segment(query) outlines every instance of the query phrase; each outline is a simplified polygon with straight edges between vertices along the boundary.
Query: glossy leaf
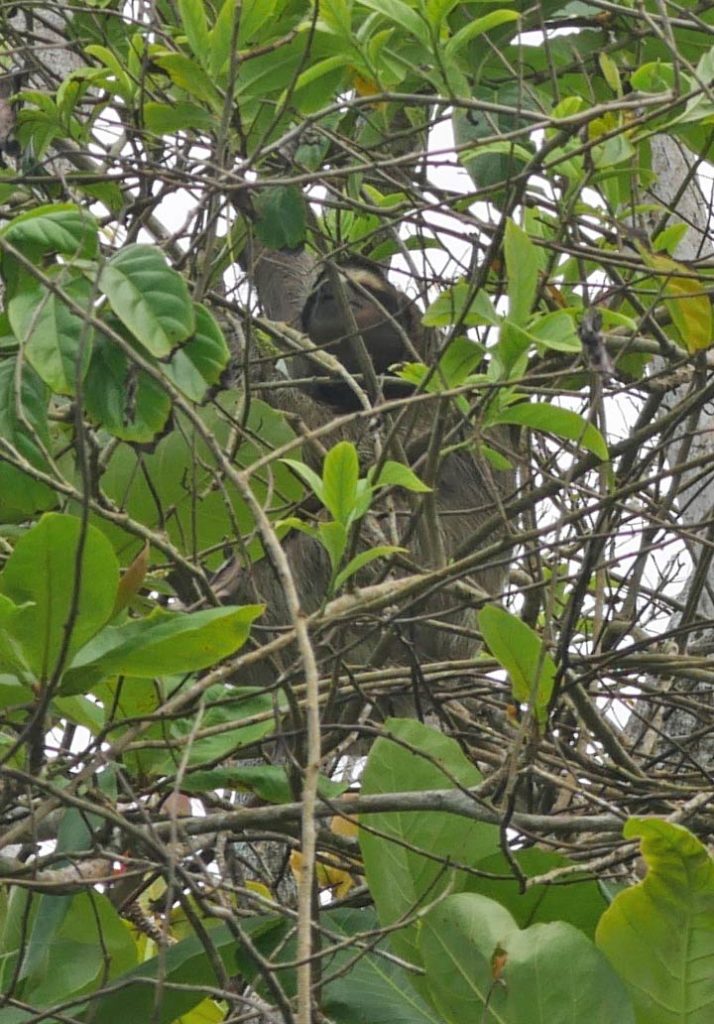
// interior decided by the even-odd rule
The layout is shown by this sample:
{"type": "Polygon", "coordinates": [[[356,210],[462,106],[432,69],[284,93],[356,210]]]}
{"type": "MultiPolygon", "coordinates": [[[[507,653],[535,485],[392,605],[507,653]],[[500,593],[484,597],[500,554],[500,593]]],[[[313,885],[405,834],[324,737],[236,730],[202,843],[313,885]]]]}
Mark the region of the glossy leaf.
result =
{"type": "MultiPolygon", "coordinates": [[[[371,815],[361,822],[375,829],[373,833],[364,828],[359,833],[367,881],[382,925],[390,925],[435,899],[450,888],[462,889],[468,878],[453,865],[469,865],[498,850],[498,829],[453,814],[435,811],[416,811],[407,813],[387,812],[371,815]]],[[[477,770],[467,759],[455,741],[413,720],[389,719],[385,730],[395,738],[380,737],[370,751],[362,780],[362,792],[366,794],[430,790],[479,785],[481,777],[477,770]]],[[[398,955],[415,964],[421,963],[418,941],[419,926],[414,922],[392,934],[391,943],[398,955]]]]}
{"type": "Polygon", "coordinates": [[[75,652],[100,630],[112,614],[118,583],[118,563],[111,546],[104,536],[91,525],[84,528],[79,518],[50,512],[18,540],[0,578],[0,592],[18,604],[31,603],[16,615],[13,622],[13,636],[21,646],[26,660],[39,680],[47,680],[52,674],[63,651],[66,665],[75,652]],[[69,629],[69,639],[65,648],[65,639],[69,629]]]}
{"type": "Polygon", "coordinates": [[[96,256],[98,249],[98,231],[96,221],[92,215],[72,204],[52,204],[38,207],[19,215],[0,228],[0,236],[34,259],[44,253],[59,253],[70,258],[90,258],[96,256]]]}
{"type": "Polygon", "coordinates": [[[230,353],[223,333],[214,317],[203,305],[195,304],[196,327],[193,336],[175,351],[166,369],[166,374],[185,395],[198,403],[204,400],[211,386],[218,383],[229,362],[230,353]]]}
{"type": "Polygon", "coordinates": [[[619,893],[603,916],[597,929],[596,940],[625,983],[634,1003],[638,1024],[708,1024],[714,1017],[714,860],[702,843],[682,826],[655,819],[632,818],[624,827],[624,836],[629,839],[640,837],[642,854],[647,866],[647,874],[643,881],[619,893]]]}
{"type": "Polygon", "coordinates": [[[178,343],[191,335],[195,328],[195,315],[185,282],[182,277],[169,267],[162,253],[153,246],[134,244],[121,249],[105,264],[99,281],[116,315],[139,342],[153,355],[160,358],[169,355],[178,343]]]}
{"type": "Polygon", "coordinates": [[[88,683],[102,677],[117,674],[145,677],[162,676],[199,670],[216,664],[239,649],[248,638],[251,622],[263,612],[263,605],[249,605],[238,608],[228,606],[189,613],[170,613],[159,609],[147,617],[129,621],[119,626],[109,626],[81,653],[65,676],[62,686],[63,694],[81,692],[88,683]]]}
{"type": "Polygon", "coordinates": [[[491,1024],[566,1024],[583,1019],[599,1024],[634,1024],[635,1019],[627,993],[605,957],[583,933],[564,922],[537,924],[522,932],[506,909],[488,898],[471,893],[451,895],[427,913],[420,934],[420,947],[430,994],[448,1024],[475,1021],[491,1024]]]}

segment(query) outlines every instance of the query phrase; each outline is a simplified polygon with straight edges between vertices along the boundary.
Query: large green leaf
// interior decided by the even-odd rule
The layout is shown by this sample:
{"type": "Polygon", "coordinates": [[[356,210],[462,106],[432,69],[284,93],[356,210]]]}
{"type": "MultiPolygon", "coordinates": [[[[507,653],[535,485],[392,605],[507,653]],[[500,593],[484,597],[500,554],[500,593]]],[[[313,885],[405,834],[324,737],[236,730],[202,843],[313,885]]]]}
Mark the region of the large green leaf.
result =
{"type": "MultiPolygon", "coordinates": [[[[189,543],[191,553],[209,551],[206,560],[210,568],[217,569],[225,560],[225,547],[235,540],[237,530],[245,538],[255,526],[252,515],[235,486],[220,474],[215,465],[215,458],[189,422],[183,417],[174,415],[177,427],[160,440],[152,453],[138,452],[127,445],[120,445],[113,454],[102,478],[102,492],[122,507],[128,515],[151,528],[165,531],[172,542],[182,551],[189,543]]],[[[271,448],[277,448],[292,440],[294,435],[281,414],[263,402],[253,399],[245,427],[248,438],[231,457],[238,466],[249,465],[271,448]]],[[[303,489],[295,475],[283,464],[274,464],[251,477],[251,487],[268,511],[284,508],[304,494],[303,489]]],[[[231,442],[231,421],[241,416],[240,395],[223,393],[218,400],[227,409],[224,415],[213,404],[199,411],[216,443],[226,451],[231,442]]],[[[136,539],[97,517],[96,524],[110,536],[126,563],[136,554],[136,539]]],[[[257,541],[248,548],[250,556],[255,556],[259,548],[257,541]]]]}
{"type": "MultiPolygon", "coordinates": [[[[24,351],[28,361],[54,393],[73,396],[86,373],[91,354],[94,331],[83,318],[71,309],[62,298],[38,280],[28,278],[8,303],[8,314],[13,330],[24,351]]],[[[60,268],[60,272],[52,274],[52,279],[72,300],[90,313],[93,300],[93,287],[86,278],[68,274],[66,268],[60,268]]]]}
{"type": "Polygon", "coordinates": [[[525,325],[529,319],[536,293],[538,281],[539,258],[537,249],[524,230],[509,219],[506,225],[504,243],[505,260],[508,277],[509,319],[517,325],[525,325]]]}
{"type": "MultiPolygon", "coordinates": [[[[523,891],[519,880],[513,875],[513,866],[500,851],[478,863],[478,868],[482,875],[473,875],[465,889],[494,899],[510,912],[520,927],[524,928],[534,923],[544,923],[561,920],[577,927],[590,937],[594,938],[596,927],[608,904],[597,881],[591,878],[576,879],[569,873],[561,883],[530,885],[523,891]]],[[[565,857],[552,851],[534,847],[510,852],[523,875],[529,878],[549,873],[573,865],[565,857]]]]}
{"type": "Polygon", "coordinates": [[[132,244],[118,251],[105,265],[101,273],[100,284],[118,318],[140,343],[153,355],[159,358],[169,355],[178,343],[191,335],[195,328],[195,315],[186,284],[182,277],[169,267],[161,251],[149,245],[132,244]]]}
{"type": "Polygon", "coordinates": [[[62,694],[81,692],[101,677],[119,674],[149,678],[199,670],[214,665],[240,648],[247,639],[252,621],[263,612],[263,606],[250,605],[242,607],[219,607],[191,613],[169,612],[158,609],[149,616],[127,622],[120,626],[107,626],[79,655],[71,669],[66,673],[62,686],[62,694]]]}
{"type": "MultiPolygon", "coordinates": [[[[217,977],[205,944],[210,943],[212,951],[223,964],[229,976],[238,973],[249,980],[255,973],[255,962],[227,925],[206,928],[204,942],[194,935],[166,948],[159,954],[117,978],[113,989],[91,1005],[91,1020],[98,1022],[122,1021],[131,1022],[151,1022],[155,1024],[172,1024],[205,998],[204,986],[216,986],[222,979],[217,977]]],[[[276,931],[279,937],[284,930],[284,920],[254,918],[241,921],[241,928],[260,949],[260,939],[276,931]]]]}
{"type": "Polygon", "coordinates": [[[74,257],[91,258],[98,253],[98,233],[96,221],[92,215],[72,204],[56,204],[37,207],[14,218],[0,230],[0,235],[30,258],[36,259],[44,253],[59,253],[70,258],[74,257]]]}
{"type": "MultiPolygon", "coordinates": [[[[461,863],[470,866],[498,849],[498,829],[453,814],[435,811],[387,812],[363,817],[360,841],[368,884],[382,925],[389,925],[435,899],[448,888],[463,889],[467,875],[448,865],[461,863]]],[[[366,794],[429,790],[478,785],[481,775],[467,759],[455,741],[413,720],[390,719],[386,724],[387,732],[395,739],[379,738],[372,747],[362,780],[362,792],[366,794]]],[[[392,934],[392,944],[399,955],[416,964],[420,963],[417,924],[412,924],[392,934]]]]}
{"type": "Polygon", "coordinates": [[[108,620],[113,610],[119,578],[118,562],[110,544],[100,531],[91,526],[84,527],[77,517],[49,512],[29,531],[19,539],[0,578],[0,592],[19,605],[29,603],[14,616],[12,623],[13,638],[21,645],[27,663],[40,681],[50,678],[62,651],[67,662],[108,620]]]}
{"type": "Polygon", "coordinates": [[[165,371],[167,375],[183,393],[196,402],[201,402],[205,398],[210,386],[217,384],[230,359],[230,354],[224,335],[215,319],[204,305],[195,304],[196,325],[195,334],[175,351],[165,371]]]}
{"type": "Polygon", "coordinates": [[[642,837],[642,852],[648,871],[643,881],[617,895],[599,923],[596,940],[626,984],[635,1006],[638,1024],[709,1024],[714,1018],[714,860],[700,841],[683,827],[665,821],[635,818],[627,822],[623,831],[627,838],[642,837]]]}
{"type": "Polygon", "coordinates": [[[95,346],[84,387],[85,405],[92,420],[120,439],[138,443],[151,443],[166,427],[172,408],[170,397],[157,381],[144,371],[137,368],[117,344],[106,336],[100,335],[95,346]]]}
{"type": "Polygon", "coordinates": [[[485,897],[468,892],[449,896],[425,915],[420,934],[420,947],[426,972],[426,981],[433,1000],[447,1022],[457,1024],[474,1021],[484,1024],[568,1024],[585,1019],[591,1024],[634,1024],[634,1015],[626,990],[605,958],[581,931],[563,922],[537,924],[522,932],[506,909],[485,897]]]}

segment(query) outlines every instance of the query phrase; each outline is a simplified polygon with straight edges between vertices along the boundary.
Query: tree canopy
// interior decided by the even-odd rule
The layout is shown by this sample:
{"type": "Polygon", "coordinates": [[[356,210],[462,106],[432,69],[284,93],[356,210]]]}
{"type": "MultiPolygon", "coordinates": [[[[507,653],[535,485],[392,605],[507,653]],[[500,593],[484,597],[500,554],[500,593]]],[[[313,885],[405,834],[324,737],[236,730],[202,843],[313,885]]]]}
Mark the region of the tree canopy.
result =
{"type": "Polygon", "coordinates": [[[566,1024],[585,1015],[597,1024],[705,1024],[714,1013],[714,867],[711,856],[713,547],[711,168],[714,114],[714,4],[459,0],[93,0],[39,5],[23,0],[0,9],[0,813],[0,1024],[125,1020],[170,1024],[229,1021],[566,1024]],[[360,357],[354,373],[306,338],[305,302],[323,274],[339,296],[339,269],[351,258],[403,292],[415,328],[384,309],[408,356],[377,376],[360,357]],[[476,464],[486,512],[444,503],[476,464]],[[346,389],[349,408],[319,402],[319,381],[346,389]]]}

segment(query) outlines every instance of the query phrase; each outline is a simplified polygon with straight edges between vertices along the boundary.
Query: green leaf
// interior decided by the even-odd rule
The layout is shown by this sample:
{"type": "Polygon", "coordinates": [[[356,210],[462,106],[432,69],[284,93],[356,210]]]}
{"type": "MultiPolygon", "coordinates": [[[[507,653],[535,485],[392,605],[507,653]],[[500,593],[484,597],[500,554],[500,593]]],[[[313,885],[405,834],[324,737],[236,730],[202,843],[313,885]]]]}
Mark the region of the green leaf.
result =
{"type": "Polygon", "coordinates": [[[606,442],[599,430],[576,412],[545,403],[532,403],[528,402],[510,406],[497,414],[492,422],[496,423],[520,425],[568,439],[573,441],[586,450],[590,451],[604,461],[608,460],[609,454],[606,442]]]}
{"type": "MultiPolygon", "coordinates": [[[[217,982],[214,966],[206,950],[204,937],[192,936],[164,949],[157,955],[117,978],[116,988],[93,1003],[91,1015],[94,1021],[151,1022],[155,1024],[172,1024],[205,999],[205,986],[215,986],[217,982]]],[[[207,929],[212,948],[224,963],[229,975],[238,974],[251,980],[255,972],[254,961],[227,924],[207,929]]],[[[285,923],[280,919],[253,918],[241,921],[241,929],[259,946],[260,938],[274,931],[281,933],[285,923]]]]}
{"type": "Polygon", "coordinates": [[[538,315],[532,319],[527,328],[529,334],[538,342],[552,350],[576,353],[581,352],[582,344],[576,330],[574,317],[572,313],[564,310],[559,310],[543,315],[538,315]]]}
{"type": "Polygon", "coordinates": [[[632,88],[639,92],[655,94],[661,92],[666,92],[676,87],[676,76],[672,65],[658,60],[656,61],[648,62],[633,71],[630,78],[632,88]]]}
{"type": "Polygon", "coordinates": [[[622,96],[622,85],[618,68],[615,62],[606,51],[601,51],[598,55],[598,60],[600,68],[607,83],[611,90],[618,96],[622,96]]]}
{"type": "Polygon", "coordinates": [[[149,677],[196,671],[216,664],[239,649],[247,640],[251,624],[263,611],[263,605],[249,605],[240,607],[225,606],[191,613],[169,612],[158,609],[146,618],[129,621],[120,626],[107,626],[92,644],[83,650],[65,675],[62,686],[62,694],[83,692],[86,685],[103,676],[118,674],[149,677]]]}
{"type": "Polygon", "coordinates": [[[169,395],[151,376],[134,366],[120,347],[104,335],[100,335],[96,341],[84,388],[85,405],[92,420],[120,439],[140,443],[150,443],[163,432],[171,415],[172,405],[169,395]]]}
{"type": "Polygon", "coordinates": [[[261,191],[254,201],[254,206],[258,216],[255,225],[256,234],[265,245],[273,249],[296,248],[302,244],[306,238],[307,224],[305,201],[301,190],[296,186],[277,186],[261,191]]]}
{"type": "Polygon", "coordinates": [[[143,106],[144,125],[147,130],[159,135],[170,135],[176,132],[187,130],[193,130],[203,132],[209,131],[215,127],[215,115],[198,105],[187,101],[178,101],[172,104],[149,101],[143,106]]]}
{"type": "MultiPolygon", "coordinates": [[[[181,780],[181,790],[189,793],[210,791],[218,789],[228,789],[254,793],[262,799],[277,804],[294,801],[295,797],[289,778],[289,770],[285,767],[267,764],[253,765],[239,765],[192,771],[181,780]]],[[[324,776],[320,776],[318,783],[318,792],[321,797],[335,799],[349,788],[350,782],[336,782],[324,776]]]]}
{"type": "Polygon", "coordinates": [[[27,662],[40,680],[47,680],[55,669],[60,654],[64,649],[66,664],[76,651],[101,629],[112,613],[119,577],[118,563],[111,545],[101,532],[91,526],[84,528],[80,520],[70,515],[48,513],[18,541],[0,577],[0,591],[17,604],[32,603],[13,620],[13,635],[22,647],[27,662]],[[69,628],[69,639],[65,650],[64,645],[69,628]],[[78,599],[74,608],[75,587],[78,599]]]}
{"type": "MultiPolygon", "coordinates": [[[[8,302],[8,315],[14,332],[24,351],[28,361],[54,393],[72,396],[76,393],[77,386],[85,378],[91,355],[94,330],[83,318],[68,307],[64,300],[38,280],[29,278],[8,302]]],[[[94,291],[92,284],[83,277],[68,276],[67,268],[58,268],[58,272],[51,275],[54,283],[60,286],[73,301],[91,313],[94,291]]]]}
{"type": "Polygon", "coordinates": [[[479,628],[489,649],[500,665],[509,672],[514,700],[529,704],[534,710],[539,721],[545,720],[556,674],[556,664],[547,652],[539,635],[518,617],[495,605],[488,605],[482,609],[478,616],[479,628]]]}
{"type": "Polygon", "coordinates": [[[280,461],[294,471],[305,483],[325,507],[327,507],[324,492],[324,486],[322,480],[317,473],[304,463],[294,459],[285,458],[280,461]]]}
{"type": "Polygon", "coordinates": [[[94,217],[73,204],[55,204],[41,206],[17,216],[0,229],[0,235],[30,258],[36,261],[41,255],[58,253],[71,258],[94,258],[98,252],[98,227],[94,217]]]}
{"type": "Polygon", "coordinates": [[[483,358],[484,351],[482,346],[465,337],[457,337],[452,340],[440,356],[435,381],[449,388],[459,387],[479,364],[483,358]]]}
{"type": "MultiPolygon", "coordinates": [[[[474,876],[467,886],[468,890],[495,900],[512,914],[519,927],[524,928],[531,924],[564,921],[578,928],[593,940],[598,922],[608,905],[598,881],[584,876],[580,880],[570,873],[563,883],[530,885],[523,892],[519,880],[514,876],[512,865],[501,852],[479,861],[478,869],[482,874],[474,876]]],[[[573,866],[573,862],[552,851],[533,847],[509,852],[509,856],[517,863],[521,872],[528,878],[545,875],[558,869],[573,866]]]]}
{"type": "Polygon", "coordinates": [[[111,77],[104,76],[102,80],[105,87],[119,96],[131,107],[134,95],[138,87],[138,83],[133,83],[116,54],[108,47],[96,44],[91,44],[85,47],[85,53],[96,58],[110,73],[111,77]]]}
{"type": "Polygon", "coordinates": [[[324,459],[322,480],[323,484],[323,502],[335,520],[344,524],[348,524],[353,514],[357,493],[357,485],[359,477],[359,461],[355,445],[343,440],[329,450],[324,459]]]}
{"type": "Polygon", "coordinates": [[[518,21],[520,17],[519,12],[507,9],[499,9],[476,19],[470,20],[468,24],[457,32],[447,43],[444,49],[444,59],[447,64],[455,59],[459,51],[475,38],[505,23],[518,21]]]}
{"type": "Polygon", "coordinates": [[[125,247],[112,256],[101,271],[100,284],[115,314],[140,343],[153,355],[159,358],[169,355],[178,343],[191,335],[195,329],[195,315],[186,284],[182,277],[167,265],[165,258],[159,250],[149,245],[132,244],[125,247]]]}
{"type": "Polygon", "coordinates": [[[50,447],[47,411],[49,392],[35,370],[11,357],[0,362],[0,436],[16,449],[20,456],[37,468],[48,469],[48,464],[45,453],[50,447]]]}
{"type": "Polygon", "coordinates": [[[422,319],[425,326],[444,327],[457,323],[467,326],[497,325],[501,319],[495,310],[487,293],[483,289],[475,293],[468,281],[460,281],[450,288],[445,290],[427,309],[422,319]]]}
{"type": "Polygon", "coordinates": [[[222,100],[219,94],[208,75],[198,63],[181,53],[164,53],[152,57],[154,63],[166,71],[173,83],[193,97],[211,106],[215,113],[219,114],[221,110],[222,100]]]}
{"type": "Polygon", "coordinates": [[[197,403],[204,400],[210,387],[218,383],[230,360],[230,353],[223,333],[218,323],[206,307],[200,304],[195,304],[195,316],[196,326],[194,335],[175,351],[166,369],[166,374],[185,395],[197,403]]]}
{"type": "Polygon", "coordinates": [[[634,1003],[638,1022],[645,1024],[708,1024],[714,1017],[714,860],[697,838],[681,826],[656,819],[632,818],[624,826],[624,834],[629,840],[640,836],[642,853],[648,868],[645,880],[618,894],[602,917],[597,929],[596,940],[625,983],[634,1003]]]}
{"type": "Polygon", "coordinates": [[[431,50],[431,37],[428,24],[411,6],[402,0],[358,0],[360,6],[368,8],[380,14],[392,22],[401,30],[409,33],[422,43],[426,49],[431,50]]]}
{"type": "MultiPolygon", "coordinates": [[[[22,647],[15,635],[16,623],[18,619],[31,604],[18,605],[3,594],[0,594],[0,664],[4,672],[13,672],[18,678],[25,677],[29,674],[27,664],[22,647]]],[[[19,693],[16,703],[20,703],[19,693]]]]}
{"type": "Polygon", "coordinates": [[[347,529],[341,522],[333,521],[325,523],[318,523],[317,537],[328,553],[333,573],[338,569],[344,555],[347,543],[347,529]]]}
{"type": "Polygon", "coordinates": [[[408,550],[401,547],[390,545],[382,545],[362,552],[353,558],[344,569],[337,576],[335,580],[334,589],[337,590],[352,576],[356,574],[360,569],[380,557],[385,557],[394,553],[408,550]]]}
{"type": "MultiPolygon", "coordinates": [[[[209,73],[213,81],[219,75],[226,71],[231,55],[231,47],[234,43],[234,28],[236,13],[236,0],[224,0],[217,17],[214,25],[209,34],[209,73]]],[[[242,29],[248,5],[242,2],[240,10],[240,28],[242,29]]],[[[272,6],[272,2],[266,0],[265,7],[272,6]]]]}
{"type": "MultiPolygon", "coordinates": [[[[205,692],[206,711],[200,718],[201,728],[214,730],[214,735],[193,737],[193,717],[179,719],[170,726],[169,735],[173,748],[169,753],[150,753],[146,761],[147,769],[157,776],[176,771],[186,754],[189,742],[188,765],[216,764],[234,756],[243,747],[253,744],[274,733],[280,721],[280,716],[286,709],[285,698],[278,699],[263,689],[248,687],[240,688],[230,685],[217,685],[205,692]]],[[[165,740],[167,734],[157,732],[156,737],[165,740]]]]}
{"type": "Polygon", "coordinates": [[[137,949],[130,933],[106,896],[94,891],[69,897],[43,896],[40,908],[34,918],[32,940],[38,939],[40,955],[29,972],[23,971],[23,999],[32,1006],[43,1007],[90,992],[133,967],[137,958],[137,949]],[[54,917],[52,923],[43,911],[45,907],[54,917]]]}
{"type": "Polygon", "coordinates": [[[581,1019],[595,1024],[635,1024],[633,1009],[623,986],[605,958],[582,932],[563,922],[536,924],[522,932],[508,912],[496,902],[471,892],[449,896],[426,914],[420,935],[420,949],[426,971],[426,980],[432,999],[447,1022],[483,1021],[491,1024],[570,1024],[581,1019]]]}
{"type": "Polygon", "coordinates": [[[327,960],[325,973],[327,980],[321,991],[321,1009],[326,1019],[338,1024],[444,1024],[436,1012],[417,994],[410,975],[392,960],[380,955],[381,948],[364,951],[365,955],[354,956],[354,940],[357,936],[376,933],[378,926],[373,910],[338,910],[327,911],[321,916],[324,926],[342,940],[343,947],[327,960]]]}
{"type": "Polygon", "coordinates": [[[509,219],[506,225],[505,233],[504,248],[508,281],[509,311],[509,320],[520,327],[529,321],[538,286],[539,257],[535,246],[528,236],[513,220],[509,219]]]}
{"type": "MultiPolygon", "coordinates": [[[[387,812],[370,815],[361,821],[376,831],[360,830],[360,840],[367,880],[382,926],[390,925],[414,912],[451,888],[460,891],[469,877],[446,863],[472,865],[498,849],[498,829],[459,816],[439,811],[406,812],[387,812]]],[[[386,793],[475,786],[482,780],[479,772],[467,759],[455,741],[413,720],[390,719],[385,724],[386,731],[395,739],[380,737],[371,748],[362,780],[362,794],[386,793]]],[[[414,964],[421,964],[418,942],[419,925],[413,922],[392,934],[391,941],[396,953],[414,964]]]]}
{"type": "Polygon", "coordinates": [[[409,466],[388,459],[382,466],[377,479],[373,484],[374,488],[389,486],[398,486],[415,493],[426,493],[433,490],[422,482],[409,466]]]}
{"type": "Polygon", "coordinates": [[[204,66],[208,64],[210,57],[210,46],[208,29],[203,0],[177,0],[182,24],[192,51],[204,66]]]}

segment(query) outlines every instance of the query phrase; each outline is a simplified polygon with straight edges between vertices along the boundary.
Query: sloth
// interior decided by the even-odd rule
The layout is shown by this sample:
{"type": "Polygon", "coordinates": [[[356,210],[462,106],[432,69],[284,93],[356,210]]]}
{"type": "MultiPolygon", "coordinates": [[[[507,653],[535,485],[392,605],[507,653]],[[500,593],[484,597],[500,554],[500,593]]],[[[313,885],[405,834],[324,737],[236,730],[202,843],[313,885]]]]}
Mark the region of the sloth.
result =
{"type": "MultiPolygon", "coordinates": [[[[362,369],[351,331],[344,321],[343,301],[350,307],[355,323],[376,375],[383,376],[392,366],[412,357],[425,358],[424,337],[415,303],[390,283],[378,268],[363,261],[353,261],[340,265],[337,277],[326,272],[319,277],[304,306],[301,317],[302,328],[314,344],[334,356],[351,375],[360,375],[362,369]],[[336,294],[335,281],[339,283],[343,295],[336,294]]],[[[359,408],[358,396],[343,382],[329,382],[313,386],[310,393],[318,400],[344,412],[359,408]]],[[[404,387],[399,380],[393,378],[383,392],[386,398],[398,397],[404,394],[404,387]]],[[[304,364],[293,362],[293,369],[304,369],[304,364]]]]}
{"type": "MultiPolygon", "coordinates": [[[[394,365],[416,357],[428,363],[436,353],[435,336],[423,329],[415,302],[392,285],[379,269],[359,261],[340,266],[338,273],[320,275],[302,310],[302,328],[314,344],[335,356],[352,376],[359,376],[360,362],[354,341],[356,325],[375,374],[381,379],[394,365]],[[345,323],[345,302],[355,323],[345,323]]],[[[431,481],[433,486],[431,523],[437,522],[437,537],[421,524],[415,495],[397,489],[392,492],[389,516],[377,507],[362,522],[360,545],[364,550],[384,541],[382,522],[394,522],[416,571],[433,569],[449,560],[485,522],[496,515],[515,484],[512,471],[494,472],[473,444],[441,422],[442,432],[449,442],[449,452],[440,457],[431,481]]],[[[477,648],[471,629],[474,610],[444,587],[411,604],[404,614],[388,614],[316,638],[321,672],[324,678],[350,677],[360,668],[470,657],[477,648]]],[[[263,602],[267,609],[252,631],[254,642],[269,639],[290,627],[282,585],[267,558],[243,568],[234,559],[213,581],[218,598],[232,603],[263,602]]],[[[354,392],[342,379],[314,382],[315,368],[308,356],[300,354],[287,359],[289,375],[302,383],[290,399],[280,398],[287,389],[278,389],[276,402],[284,411],[298,412],[308,432],[360,407],[354,392]]],[[[325,549],[311,537],[296,531],[283,541],[295,580],[303,612],[310,614],[324,605],[332,569],[325,549]]],[[[411,463],[418,474],[430,460],[435,421],[449,415],[449,408],[435,399],[407,410],[404,427],[389,421],[383,430],[397,450],[387,452],[388,457],[411,463]]],[[[276,661],[256,663],[241,682],[256,685],[300,678],[299,658],[292,647],[276,661]]],[[[380,408],[377,403],[371,425],[367,416],[344,418],[329,443],[351,439],[362,453],[370,443],[380,408]]],[[[496,563],[479,568],[467,581],[497,597],[502,592],[508,572],[508,545],[496,563]]],[[[384,397],[408,396],[411,387],[391,376],[381,382],[384,397]]],[[[355,578],[359,587],[383,578],[374,565],[355,578]]],[[[505,521],[489,536],[489,542],[508,536],[509,525],[505,521]]],[[[379,717],[395,709],[377,701],[379,717]]],[[[389,570],[393,576],[404,575],[406,568],[389,570]]],[[[428,698],[420,700],[422,708],[430,705],[428,698]]]]}

